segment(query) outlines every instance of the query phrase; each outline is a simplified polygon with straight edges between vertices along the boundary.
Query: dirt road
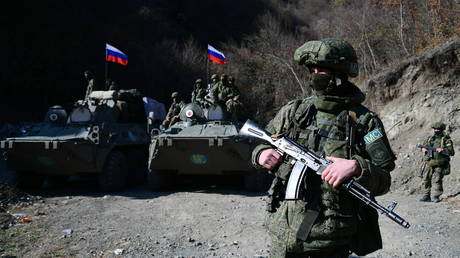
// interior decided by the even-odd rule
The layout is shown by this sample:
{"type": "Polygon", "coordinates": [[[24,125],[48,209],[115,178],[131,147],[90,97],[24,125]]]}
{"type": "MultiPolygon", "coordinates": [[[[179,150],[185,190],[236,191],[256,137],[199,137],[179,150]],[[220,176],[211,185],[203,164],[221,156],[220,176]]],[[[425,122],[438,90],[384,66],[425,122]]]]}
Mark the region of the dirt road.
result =
{"type": "MultiPolygon", "coordinates": [[[[238,181],[232,182],[220,179],[220,184],[197,184],[191,181],[177,188],[172,192],[151,193],[145,186],[109,195],[103,195],[92,191],[90,186],[71,185],[60,189],[49,187],[40,191],[45,200],[28,207],[10,211],[24,214],[33,220],[29,223],[19,223],[9,229],[0,231],[0,239],[4,245],[0,249],[0,255],[24,257],[115,257],[119,256],[130,257],[267,257],[269,245],[269,237],[264,228],[265,205],[263,193],[255,193],[245,192],[238,181]]],[[[458,241],[460,234],[460,196],[451,197],[438,204],[417,202],[418,196],[396,192],[392,192],[377,200],[386,206],[392,199],[399,202],[396,211],[413,225],[408,229],[404,229],[383,216],[380,220],[384,244],[384,249],[367,256],[370,257],[460,257],[460,247],[458,241]]]]}

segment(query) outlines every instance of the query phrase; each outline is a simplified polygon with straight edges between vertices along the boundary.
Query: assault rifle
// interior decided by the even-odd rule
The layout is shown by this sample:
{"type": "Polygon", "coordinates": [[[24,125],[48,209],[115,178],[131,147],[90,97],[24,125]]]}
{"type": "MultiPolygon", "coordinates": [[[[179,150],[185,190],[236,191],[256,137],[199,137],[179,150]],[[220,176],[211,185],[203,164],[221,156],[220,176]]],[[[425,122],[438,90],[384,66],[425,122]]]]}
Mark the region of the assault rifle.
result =
{"type": "MultiPolygon", "coordinates": [[[[419,148],[423,148],[427,149],[428,153],[427,151],[428,157],[433,158],[434,158],[434,153],[435,153],[437,148],[430,146],[417,144],[416,147],[419,148]]],[[[439,153],[449,156],[451,155],[447,152],[447,151],[443,151],[439,153]]]]}
{"type": "MultiPolygon", "coordinates": [[[[308,170],[313,171],[320,176],[324,170],[331,162],[319,156],[305,147],[298,144],[294,141],[286,137],[276,138],[272,138],[271,134],[260,127],[251,120],[247,120],[241,129],[239,135],[257,138],[265,141],[272,145],[282,156],[286,155],[292,157],[295,163],[288,181],[285,197],[286,200],[295,200],[301,198],[301,193],[303,180],[308,170]]],[[[354,179],[350,178],[342,182],[342,187],[347,191],[366,204],[383,214],[384,214],[392,220],[405,228],[409,228],[410,224],[394,212],[393,211],[397,204],[395,201],[386,208],[377,203],[374,197],[370,191],[358,183],[354,179]]]]}

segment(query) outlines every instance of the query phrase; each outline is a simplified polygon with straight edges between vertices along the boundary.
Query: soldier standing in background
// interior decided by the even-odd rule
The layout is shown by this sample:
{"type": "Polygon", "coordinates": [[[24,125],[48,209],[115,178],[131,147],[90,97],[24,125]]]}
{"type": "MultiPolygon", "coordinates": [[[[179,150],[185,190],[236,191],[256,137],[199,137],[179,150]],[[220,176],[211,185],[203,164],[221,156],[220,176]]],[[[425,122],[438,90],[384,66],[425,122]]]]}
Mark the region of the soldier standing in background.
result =
{"type": "Polygon", "coordinates": [[[426,163],[428,167],[428,171],[424,172],[422,186],[423,195],[420,201],[424,201],[426,202],[431,201],[431,187],[433,187],[433,197],[432,201],[437,203],[441,201],[440,197],[443,192],[443,177],[450,174],[450,157],[455,154],[452,140],[451,140],[449,135],[444,132],[446,127],[444,123],[440,122],[436,122],[431,126],[434,130],[434,135],[428,137],[424,144],[426,146],[436,148],[436,152],[432,152],[432,156],[427,155],[430,154],[426,148],[422,148],[422,152],[424,152],[426,156],[426,163]]]}
{"type": "Polygon", "coordinates": [[[162,124],[166,130],[168,128],[178,121],[180,120],[179,115],[181,110],[185,105],[185,104],[181,99],[180,94],[177,92],[173,92],[171,96],[172,102],[165,119],[162,124]]]}
{"type": "Polygon", "coordinates": [[[194,89],[192,92],[191,102],[194,103],[198,104],[200,107],[204,108],[206,107],[208,102],[205,99],[206,93],[207,95],[206,90],[203,86],[203,82],[202,79],[197,79],[195,82],[194,89]]]}
{"type": "Polygon", "coordinates": [[[293,59],[311,73],[309,84],[315,96],[292,101],[283,107],[268,125],[266,130],[276,135],[283,135],[287,136],[332,162],[321,175],[308,171],[302,185],[304,194],[299,200],[284,200],[288,178],[293,167],[291,158],[284,159],[272,146],[263,144],[256,146],[252,154],[252,162],[256,168],[267,168],[275,177],[269,192],[267,226],[272,238],[270,257],[348,257],[350,250],[359,255],[365,255],[383,247],[378,224],[378,214],[374,209],[362,203],[339,186],[347,178],[353,178],[376,196],[384,194],[389,190],[391,182],[390,172],[395,168],[395,157],[391,149],[382,123],[378,116],[362,105],[365,96],[358,87],[347,80],[349,76],[354,77],[358,75],[358,66],[356,53],[351,45],[343,40],[333,39],[324,39],[307,42],[295,51],[293,59]]]}
{"type": "Polygon", "coordinates": [[[84,72],[84,76],[88,82],[86,90],[85,99],[86,100],[88,100],[90,95],[92,91],[97,90],[96,85],[96,84],[93,73],[91,71],[87,70],[84,72]]]}

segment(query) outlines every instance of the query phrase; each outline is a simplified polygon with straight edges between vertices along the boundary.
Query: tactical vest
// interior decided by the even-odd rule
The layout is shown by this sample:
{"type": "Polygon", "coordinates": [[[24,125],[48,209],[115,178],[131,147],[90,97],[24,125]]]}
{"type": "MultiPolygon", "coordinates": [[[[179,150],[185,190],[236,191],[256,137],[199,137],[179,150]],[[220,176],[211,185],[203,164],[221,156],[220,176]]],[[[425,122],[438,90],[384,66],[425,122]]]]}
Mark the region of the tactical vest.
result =
{"type": "MultiPolygon", "coordinates": [[[[450,160],[449,156],[438,152],[434,152],[434,157],[432,158],[428,158],[428,165],[433,166],[447,166],[450,160]]],[[[445,144],[447,140],[451,138],[443,134],[438,136],[436,135],[430,137],[427,142],[427,145],[431,146],[435,148],[446,148],[445,144]]]]}

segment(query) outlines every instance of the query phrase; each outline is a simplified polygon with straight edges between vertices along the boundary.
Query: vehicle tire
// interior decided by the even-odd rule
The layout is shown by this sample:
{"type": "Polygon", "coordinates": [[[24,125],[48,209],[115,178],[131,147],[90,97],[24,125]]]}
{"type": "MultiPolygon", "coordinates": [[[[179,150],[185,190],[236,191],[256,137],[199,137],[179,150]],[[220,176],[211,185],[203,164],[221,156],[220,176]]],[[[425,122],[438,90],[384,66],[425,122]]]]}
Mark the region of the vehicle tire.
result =
{"type": "Polygon", "coordinates": [[[127,161],[128,165],[128,184],[132,186],[135,185],[140,185],[146,183],[147,179],[147,162],[148,162],[146,153],[140,150],[131,150],[126,152],[127,161]]]}
{"type": "Polygon", "coordinates": [[[172,175],[165,173],[161,173],[165,171],[158,170],[160,171],[158,171],[153,169],[149,169],[147,179],[148,177],[148,186],[150,190],[155,191],[163,191],[169,189],[173,186],[174,180],[174,175],[172,175]]]}
{"type": "Polygon", "coordinates": [[[244,185],[246,190],[254,192],[260,192],[267,191],[270,183],[271,181],[271,176],[267,173],[263,171],[259,170],[255,170],[257,171],[250,172],[244,176],[244,185]]]}
{"type": "Polygon", "coordinates": [[[44,176],[32,171],[18,171],[17,173],[16,171],[17,179],[17,186],[18,188],[27,189],[39,189],[42,185],[44,181],[45,177],[44,176]]]}
{"type": "Polygon", "coordinates": [[[105,161],[103,169],[101,174],[98,178],[99,188],[100,190],[105,192],[118,191],[124,189],[126,185],[127,181],[127,164],[126,159],[123,153],[119,151],[115,151],[110,152],[105,161]]]}

